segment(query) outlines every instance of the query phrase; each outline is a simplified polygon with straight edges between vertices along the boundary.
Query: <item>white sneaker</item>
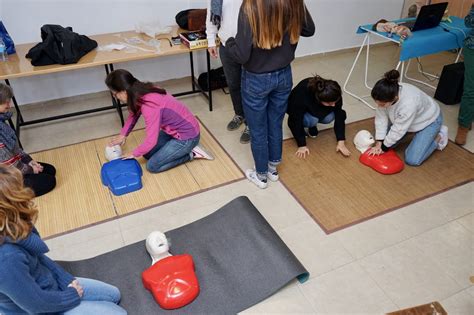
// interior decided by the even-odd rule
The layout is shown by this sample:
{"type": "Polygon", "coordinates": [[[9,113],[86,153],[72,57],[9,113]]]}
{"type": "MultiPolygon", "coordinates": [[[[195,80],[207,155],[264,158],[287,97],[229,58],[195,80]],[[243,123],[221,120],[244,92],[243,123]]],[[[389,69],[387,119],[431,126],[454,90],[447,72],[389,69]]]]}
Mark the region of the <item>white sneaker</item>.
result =
{"type": "Polygon", "coordinates": [[[258,187],[262,189],[263,189],[267,188],[268,184],[266,180],[264,181],[259,179],[255,170],[251,169],[247,169],[245,172],[245,174],[248,180],[255,184],[258,187]]]}
{"type": "Polygon", "coordinates": [[[269,171],[267,173],[267,177],[270,181],[275,182],[277,182],[279,180],[279,176],[278,171],[276,171],[273,173],[269,171]]]}
{"type": "Polygon", "coordinates": [[[214,160],[214,158],[211,153],[198,144],[197,146],[192,149],[192,151],[194,159],[201,159],[214,160]]]}
{"type": "Polygon", "coordinates": [[[437,149],[441,151],[447,146],[448,142],[448,127],[444,125],[442,125],[440,129],[439,135],[440,139],[438,143],[437,149]]]}

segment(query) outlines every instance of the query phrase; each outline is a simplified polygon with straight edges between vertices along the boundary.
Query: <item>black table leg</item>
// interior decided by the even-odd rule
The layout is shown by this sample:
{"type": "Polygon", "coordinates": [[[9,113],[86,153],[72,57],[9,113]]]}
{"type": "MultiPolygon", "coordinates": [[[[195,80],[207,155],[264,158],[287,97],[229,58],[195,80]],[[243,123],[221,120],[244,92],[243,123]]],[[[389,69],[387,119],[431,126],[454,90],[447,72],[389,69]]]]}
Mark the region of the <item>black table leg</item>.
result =
{"type": "Polygon", "coordinates": [[[211,69],[210,58],[210,54],[208,50],[206,48],[206,59],[207,63],[208,79],[208,86],[209,88],[208,95],[209,111],[212,111],[213,109],[212,95],[211,82],[211,69]]]}
{"type": "Polygon", "coordinates": [[[16,129],[15,126],[15,125],[11,119],[8,120],[9,124],[14,131],[16,129]]]}
{"type": "Polygon", "coordinates": [[[197,91],[196,90],[195,85],[196,84],[195,81],[194,67],[193,52],[191,51],[189,52],[190,60],[191,77],[192,91],[193,92],[197,91]]]}

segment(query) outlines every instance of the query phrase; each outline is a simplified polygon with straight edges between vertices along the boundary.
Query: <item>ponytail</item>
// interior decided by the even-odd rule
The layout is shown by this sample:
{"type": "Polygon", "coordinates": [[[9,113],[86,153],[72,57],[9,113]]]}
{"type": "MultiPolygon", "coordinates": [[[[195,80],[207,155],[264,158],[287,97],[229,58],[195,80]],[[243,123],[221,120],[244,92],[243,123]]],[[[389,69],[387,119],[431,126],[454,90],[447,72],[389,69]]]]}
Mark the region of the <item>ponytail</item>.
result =
{"type": "Polygon", "coordinates": [[[391,102],[395,100],[399,93],[399,81],[400,75],[399,71],[395,70],[390,70],[384,74],[384,77],[378,81],[373,88],[371,92],[372,98],[376,101],[387,102],[391,102]]]}
{"type": "Polygon", "coordinates": [[[315,77],[310,78],[308,83],[308,87],[313,93],[315,97],[318,102],[333,102],[338,101],[341,97],[342,93],[340,85],[336,81],[332,80],[327,80],[323,78],[318,75],[313,76],[315,77]]]}

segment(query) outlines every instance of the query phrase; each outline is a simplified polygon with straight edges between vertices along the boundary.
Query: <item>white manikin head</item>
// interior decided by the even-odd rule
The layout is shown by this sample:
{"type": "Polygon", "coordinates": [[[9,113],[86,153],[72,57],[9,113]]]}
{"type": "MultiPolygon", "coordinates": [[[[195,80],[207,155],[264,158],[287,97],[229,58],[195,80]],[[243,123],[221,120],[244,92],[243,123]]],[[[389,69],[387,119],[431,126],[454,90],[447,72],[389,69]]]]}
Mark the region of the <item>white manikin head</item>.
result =
{"type": "Polygon", "coordinates": [[[158,261],[172,255],[168,252],[169,250],[169,246],[168,241],[164,233],[157,231],[152,231],[148,236],[146,240],[146,248],[152,259],[152,265],[158,261]]]}
{"type": "Polygon", "coordinates": [[[105,156],[108,161],[113,161],[111,160],[119,159],[122,155],[122,150],[120,145],[115,145],[113,146],[106,146],[105,149],[105,156]]]}
{"type": "Polygon", "coordinates": [[[365,130],[360,130],[355,136],[353,141],[357,149],[358,150],[362,153],[363,153],[374,144],[375,141],[372,135],[369,131],[365,130]]]}

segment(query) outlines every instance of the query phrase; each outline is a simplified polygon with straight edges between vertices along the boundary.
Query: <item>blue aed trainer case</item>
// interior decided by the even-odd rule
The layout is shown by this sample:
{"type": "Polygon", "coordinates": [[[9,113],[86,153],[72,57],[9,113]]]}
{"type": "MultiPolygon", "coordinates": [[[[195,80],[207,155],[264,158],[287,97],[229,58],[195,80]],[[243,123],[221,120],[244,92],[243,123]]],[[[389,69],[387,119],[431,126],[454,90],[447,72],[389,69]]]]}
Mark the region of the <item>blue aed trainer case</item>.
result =
{"type": "Polygon", "coordinates": [[[102,166],[101,173],[101,178],[103,185],[107,186],[111,190],[113,194],[117,196],[142,189],[142,183],[141,179],[142,175],[142,170],[136,159],[117,159],[106,163],[102,166]]]}

